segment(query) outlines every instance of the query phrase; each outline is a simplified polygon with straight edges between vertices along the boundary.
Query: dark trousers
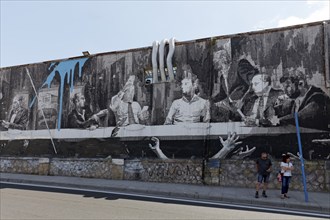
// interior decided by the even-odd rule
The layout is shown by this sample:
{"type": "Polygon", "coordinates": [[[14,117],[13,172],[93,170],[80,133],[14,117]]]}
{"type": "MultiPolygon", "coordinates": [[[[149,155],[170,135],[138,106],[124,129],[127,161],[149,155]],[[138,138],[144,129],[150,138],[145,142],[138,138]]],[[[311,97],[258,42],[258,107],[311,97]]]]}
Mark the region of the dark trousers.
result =
{"type": "Polygon", "coordinates": [[[291,177],[292,176],[283,176],[282,179],[282,184],[281,193],[284,194],[288,193],[289,185],[291,177]]]}

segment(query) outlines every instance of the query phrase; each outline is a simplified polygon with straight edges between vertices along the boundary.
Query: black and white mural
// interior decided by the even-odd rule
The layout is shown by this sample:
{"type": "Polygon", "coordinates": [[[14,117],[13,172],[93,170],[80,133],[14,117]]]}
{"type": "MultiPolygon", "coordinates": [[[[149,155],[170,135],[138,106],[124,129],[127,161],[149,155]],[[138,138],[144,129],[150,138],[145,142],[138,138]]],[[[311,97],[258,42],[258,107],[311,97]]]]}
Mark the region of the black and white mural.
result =
{"type": "Polygon", "coordinates": [[[173,159],[178,158],[224,158],[238,159],[258,157],[263,150],[276,158],[288,152],[297,157],[298,148],[294,113],[298,114],[301,136],[305,159],[330,159],[330,108],[329,87],[330,83],[329,62],[330,29],[329,22],[308,25],[267,31],[205,39],[188,42],[179,42],[174,38],[156,41],[148,48],[76,58],[59,61],[3,68],[0,71],[0,155],[13,155],[34,156],[47,155],[65,157],[90,157],[149,158],[173,159]]]}

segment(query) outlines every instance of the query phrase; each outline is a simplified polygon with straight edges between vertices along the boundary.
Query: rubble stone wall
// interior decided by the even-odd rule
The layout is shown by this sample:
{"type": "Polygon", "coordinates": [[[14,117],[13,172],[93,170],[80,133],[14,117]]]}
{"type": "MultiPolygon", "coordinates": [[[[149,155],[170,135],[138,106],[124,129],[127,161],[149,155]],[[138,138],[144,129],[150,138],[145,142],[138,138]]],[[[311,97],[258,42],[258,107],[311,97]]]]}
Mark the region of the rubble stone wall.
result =
{"type": "MultiPolygon", "coordinates": [[[[129,160],[108,158],[102,159],[78,158],[43,158],[23,157],[0,157],[0,172],[7,173],[15,173],[45,175],[82,177],[108,179],[145,181],[167,183],[201,184],[223,186],[232,186],[250,188],[254,188],[256,181],[256,169],[254,160],[211,160],[207,161],[199,160],[179,160],[141,159],[129,160]]],[[[305,161],[305,171],[307,187],[307,191],[322,192],[330,192],[330,161],[305,161]]],[[[296,161],[294,163],[295,168],[290,186],[291,190],[303,190],[303,182],[300,162],[296,161]]],[[[270,189],[281,189],[281,184],[276,177],[279,170],[280,161],[273,161],[273,170],[271,174],[269,186],[270,189]]]]}

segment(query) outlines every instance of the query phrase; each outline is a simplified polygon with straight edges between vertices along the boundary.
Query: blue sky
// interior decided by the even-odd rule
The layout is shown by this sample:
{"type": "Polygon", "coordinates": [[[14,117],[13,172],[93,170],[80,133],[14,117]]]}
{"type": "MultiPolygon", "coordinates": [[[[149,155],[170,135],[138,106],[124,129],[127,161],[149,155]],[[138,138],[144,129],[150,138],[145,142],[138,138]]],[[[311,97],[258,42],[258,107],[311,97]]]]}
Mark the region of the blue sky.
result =
{"type": "Polygon", "coordinates": [[[330,12],[329,0],[319,1],[304,0],[276,1],[166,1],[49,1],[31,1],[1,0],[0,67],[4,67],[60,59],[82,55],[82,51],[88,51],[92,54],[151,46],[153,41],[174,37],[179,41],[185,41],[209,37],[260,30],[330,19],[330,12]]]}

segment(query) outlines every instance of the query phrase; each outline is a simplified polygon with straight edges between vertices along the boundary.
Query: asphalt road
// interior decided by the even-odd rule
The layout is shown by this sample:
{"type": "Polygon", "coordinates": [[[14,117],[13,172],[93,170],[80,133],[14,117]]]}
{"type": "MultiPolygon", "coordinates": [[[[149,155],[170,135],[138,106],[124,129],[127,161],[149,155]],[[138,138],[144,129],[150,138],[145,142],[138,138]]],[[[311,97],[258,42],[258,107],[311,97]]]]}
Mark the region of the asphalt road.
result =
{"type": "Polygon", "coordinates": [[[127,195],[123,194],[95,192],[90,191],[39,187],[6,184],[1,184],[0,195],[0,220],[13,219],[112,219],[210,219],[321,219],[308,216],[293,215],[262,211],[254,211],[235,207],[229,208],[225,208],[220,204],[208,204],[204,203],[198,204],[185,201],[155,198],[148,196],[144,197],[140,195],[136,196],[131,194],[127,195]]]}

